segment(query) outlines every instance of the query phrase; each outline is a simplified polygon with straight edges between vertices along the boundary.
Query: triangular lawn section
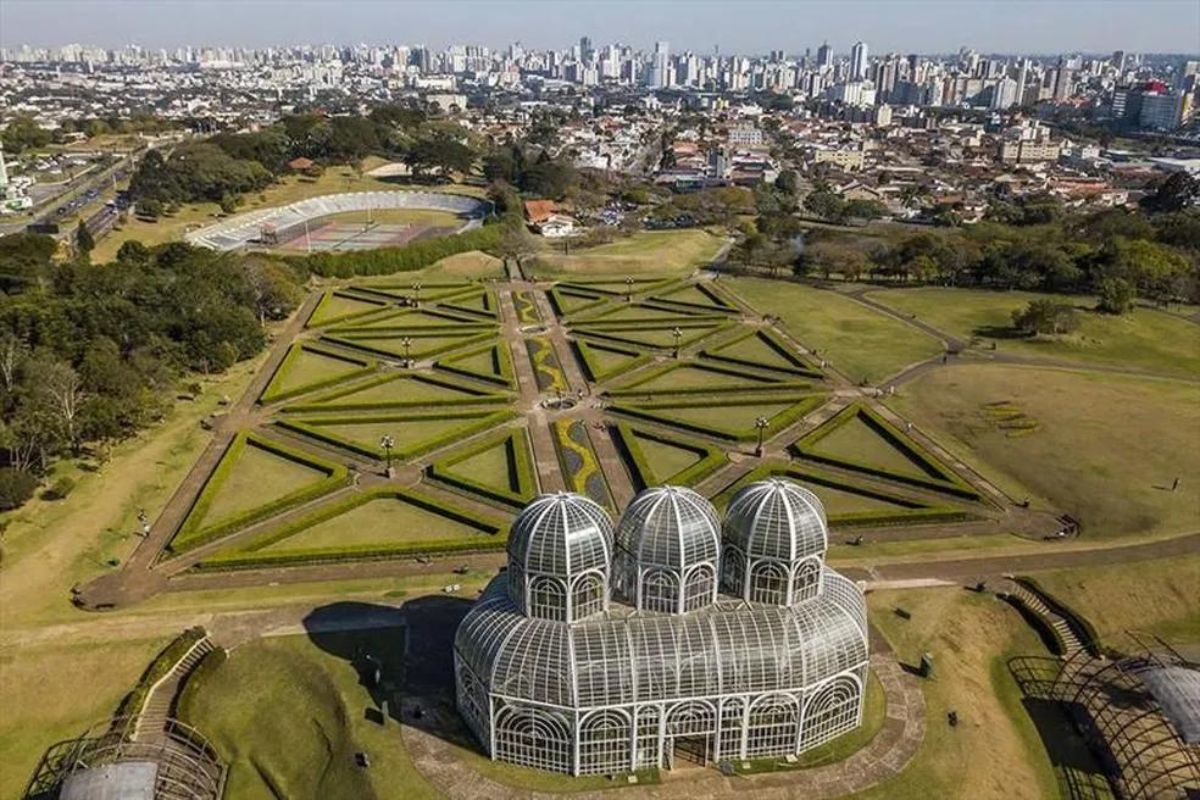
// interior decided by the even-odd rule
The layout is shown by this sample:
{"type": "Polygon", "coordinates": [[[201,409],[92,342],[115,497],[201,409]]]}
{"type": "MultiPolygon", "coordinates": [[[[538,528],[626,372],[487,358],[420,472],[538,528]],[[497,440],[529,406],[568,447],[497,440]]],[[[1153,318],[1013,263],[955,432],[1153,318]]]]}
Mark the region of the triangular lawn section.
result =
{"type": "Polygon", "coordinates": [[[284,412],[341,412],[424,406],[455,406],[508,402],[508,396],[462,384],[448,378],[424,374],[423,373],[383,375],[366,383],[322,395],[307,402],[286,407],[284,412]]]}
{"type": "Polygon", "coordinates": [[[463,452],[453,454],[431,465],[430,475],[442,481],[465,490],[518,507],[525,505],[536,496],[538,489],[528,436],[524,429],[516,429],[488,439],[463,452]]]}
{"type": "Polygon", "coordinates": [[[397,333],[377,334],[347,334],[323,337],[328,342],[383,356],[403,358],[406,354],[413,359],[427,358],[461,348],[483,343],[495,337],[494,331],[485,331],[454,334],[450,333],[424,333],[402,334],[397,333]],[[406,352],[404,338],[412,339],[406,352]]]}
{"type": "Polygon", "coordinates": [[[813,491],[822,502],[830,525],[834,527],[862,527],[963,522],[978,517],[967,508],[953,503],[942,504],[902,493],[885,486],[846,479],[817,468],[782,464],[767,464],[749,473],[724,491],[713,502],[723,508],[738,489],[750,483],[774,476],[788,478],[813,491]]]}
{"type": "Polygon", "coordinates": [[[747,371],[686,361],[681,361],[656,370],[631,382],[614,387],[611,392],[614,396],[624,394],[685,393],[744,390],[749,393],[770,390],[777,386],[786,385],[779,377],[755,374],[747,371]]]}
{"type": "Polygon", "coordinates": [[[735,307],[731,305],[715,291],[705,284],[690,284],[652,296],[650,300],[705,309],[712,309],[729,312],[738,311],[735,307]]]}
{"type": "Polygon", "coordinates": [[[503,549],[508,525],[499,519],[486,519],[418,491],[381,487],[356,494],[341,502],[329,504],[292,523],[258,534],[249,541],[219,552],[199,565],[205,569],[225,569],[260,566],[347,561],[436,553],[503,549]]]}
{"type": "Polygon", "coordinates": [[[791,347],[774,332],[767,330],[757,330],[748,335],[706,350],[701,354],[708,358],[733,364],[781,371],[808,377],[822,377],[819,369],[794,352],[791,347]]]}
{"type": "MultiPolygon", "coordinates": [[[[450,283],[440,282],[422,282],[418,300],[422,303],[448,300],[469,294],[479,289],[478,284],[455,282],[450,283]]],[[[410,283],[395,283],[368,285],[355,285],[348,288],[363,294],[373,295],[392,300],[412,301],[417,293],[412,286],[415,281],[410,283]]]]}
{"type": "Polygon", "coordinates": [[[502,341],[469,351],[442,358],[435,362],[435,368],[445,371],[509,388],[515,388],[516,384],[513,364],[507,344],[502,341]]]}
{"type": "Polygon", "coordinates": [[[642,323],[668,326],[681,323],[691,323],[706,317],[716,317],[716,315],[706,315],[703,311],[683,308],[675,309],[662,308],[641,303],[619,304],[575,320],[578,325],[598,323],[616,325],[617,323],[630,324],[642,323]]]}
{"type": "Polygon", "coordinates": [[[476,294],[453,299],[452,301],[438,304],[438,308],[483,318],[495,319],[499,316],[497,299],[495,293],[490,290],[484,290],[476,294]]]}
{"type": "Polygon", "coordinates": [[[209,477],[180,528],[170,542],[169,548],[174,554],[186,551],[294,505],[332,490],[344,482],[347,470],[343,466],[252,433],[241,433],[234,439],[209,477]]]}
{"type": "Polygon", "coordinates": [[[690,486],[696,483],[727,462],[726,456],[720,448],[647,429],[619,423],[614,426],[615,440],[637,490],[665,484],[690,486]]]}
{"type": "Polygon", "coordinates": [[[648,362],[652,355],[630,347],[624,347],[580,340],[573,340],[572,345],[589,379],[595,382],[602,382],[609,378],[632,370],[648,362]]]}
{"type": "Polygon", "coordinates": [[[306,323],[306,327],[316,327],[363,316],[388,309],[390,305],[383,299],[375,300],[353,296],[339,291],[331,291],[322,296],[306,323]]]}
{"type": "Polygon", "coordinates": [[[332,329],[333,333],[349,330],[358,331],[379,328],[413,330],[428,328],[442,328],[451,329],[463,326],[484,326],[488,324],[487,320],[466,316],[461,312],[456,314],[436,309],[411,309],[400,311],[380,317],[374,317],[359,324],[339,325],[332,329]]]}
{"type": "Polygon", "coordinates": [[[307,343],[294,343],[289,349],[260,398],[261,403],[277,402],[369,374],[377,368],[374,360],[365,357],[348,355],[307,343]]]}
{"type": "MultiPolygon", "coordinates": [[[[638,327],[632,326],[625,328],[607,328],[577,327],[572,329],[575,334],[598,340],[621,344],[660,349],[667,349],[675,347],[675,338],[672,331],[675,326],[655,327],[638,327]]],[[[679,347],[686,347],[724,329],[722,324],[710,325],[678,325],[684,334],[679,342],[679,347]]]]}
{"type": "Polygon", "coordinates": [[[590,291],[615,296],[625,296],[632,288],[632,293],[636,295],[673,283],[676,279],[672,278],[652,277],[633,278],[632,287],[625,278],[615,279],[580,279],[558,283],[557,287],[572,290],[590,291]]]}
{"type": "Polygon", "coordinates": [[[507,421],[513,414],[508,410],[494,412],[478,411],[433,412],[329,417],[311,416],[289,416],[275,422],[281,427],[325,443],[377,459],[387,457],[380,440],[386,435],[394,438],[393,459],[405,460],[476,434],[507,421]]]}
{"type": "Polygon", "coordinates": [[[553,286],[547,293],[556,314],[561,317],[577,313],[587,309],[597,308],[609,302],[609,298],[596,294],[572,291],[553,286]]]}
{"type": "Polygon", "coordinates": [[[765,417],[768,422],[764,435],[768,440],[824,402],[825,397],[821,395],[807,395],[796,398],[780,398],[766,397],[752,398],[691,400],[675,402],[619,403],[611,407],[617,414],[660,424],[715,438],[739,441],[754,441],[759,434],[754,422],[760,417],[765,417]]]}
{"type": "Polygon", "coordinates": [[[977,491],[952,469],[869,407],[861,403],[853,403],[793,444],[791,448],[796,455],[806,459],[912,485],[943,491],[977,500],[977,491]]]}

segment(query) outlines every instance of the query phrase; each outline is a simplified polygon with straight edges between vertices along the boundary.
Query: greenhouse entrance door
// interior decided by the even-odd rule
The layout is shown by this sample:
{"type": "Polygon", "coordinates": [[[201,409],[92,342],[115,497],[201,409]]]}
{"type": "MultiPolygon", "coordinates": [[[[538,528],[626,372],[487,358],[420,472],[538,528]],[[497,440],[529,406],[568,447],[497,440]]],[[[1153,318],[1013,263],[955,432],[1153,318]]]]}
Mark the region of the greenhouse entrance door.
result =
{"type": "Polygon", "coordinates": [[[694,735],[692,736],[676,736],[672,738],[672,747],[670,751],[670,758],[669,769],[675,769],[686,768],[692,766],[704,766],[708,764],[711,751],[711,736],[705,735],[694,735]]]}

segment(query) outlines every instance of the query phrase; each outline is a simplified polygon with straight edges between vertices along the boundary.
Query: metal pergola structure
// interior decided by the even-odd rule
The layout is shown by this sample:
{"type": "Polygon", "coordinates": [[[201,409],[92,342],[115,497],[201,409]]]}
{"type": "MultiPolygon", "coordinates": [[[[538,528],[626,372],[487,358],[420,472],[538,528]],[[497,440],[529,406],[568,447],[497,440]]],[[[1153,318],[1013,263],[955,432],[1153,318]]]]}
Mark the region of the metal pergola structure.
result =
{"type": "Polygon", "coordinates": [[[679,758],[705,763],[798,754],[857,727],[862,719],[869,652],[865,603],[861,588],[824,564],[827,537],[824,512],[814,495],[787,481],[774,479],[748,486],[735,495],[723,524],[710,503],[691,490],[671,487],[648,488],[632,501],[614,530],[603,509],[580,495],[564,493],[537,498],[517,519],[509,543],[510,567],[493,581],[459,627],[454,645],[458,706],[466,722],[493,759],[571,774],[607,774],[674,765],[679,758]],[[722,562],[735,556],[743,569],[722,571],[722,562]]]}
{"type": "Polygon", "coordinates": [[[173,719],[168,719],[161,730],[149,736],[136,736],[136,717],[123,717],[99,724],[75,739],[58,743],[45,754],[25,793],[26,798],[57,798],[61,800],[92,800],[97,797],[152,797],[156,800],[219,800],[224,789],[225,767],[208,741],[192,727],[173,719]]]}
{"type": "Polygon", "coordinates": [[[1200,792],[1200,667],[1154,636],[1152,642],[1130,633],[1142,652],[1118,658],[1093,658],[1083,650],[1065,664],[1055,688],[1055,696],[1068,705],[1077,726],[1094,752],[1106,763],[1119,795],[1130,800],[1188,800],[1200,792]]]}

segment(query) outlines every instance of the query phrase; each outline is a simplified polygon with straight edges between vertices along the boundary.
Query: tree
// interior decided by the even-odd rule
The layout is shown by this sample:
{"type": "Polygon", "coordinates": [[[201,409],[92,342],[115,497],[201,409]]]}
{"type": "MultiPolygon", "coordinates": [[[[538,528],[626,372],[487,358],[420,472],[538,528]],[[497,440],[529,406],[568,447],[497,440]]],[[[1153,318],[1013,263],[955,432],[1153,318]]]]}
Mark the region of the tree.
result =
{"type": "Polygon", "coordinates": [[[514,260],[519,268],[523,266],[525,258],[532,256],[536,252],[536,248],[532,238],[521,221],[516,220],[505,225],[504,233],[499,243],[496,247],[496,253],[503,261],[506,266],[509,260],[514,260]]]}
{"type": "Polygon", "coordinates": [[[831,221],[841,221],[845,215],[846,203],[842,197],[831,191],[824,189],[818,189],[807,196],[804,201],[805,208],[823,219],[831,221]]]}
{"type": "Polygon", "coordinates": [[[1098,309],[1113,314],[1122,314],[1132,309],[1136,295],[1134,286],[1127,279],[1116,277],[1104,277],[1099,283],[1097,288],[1098,302],[1098,309]]]}
{"type": "Polygon", "coordinates": [[[1177,172],[1172,174],[1158,186],[1154,193],[1146,196],[1141,200],[1141,207],[1153,213],[1171,213],[1181,211],[1196,204],[1200,199],[1200,179],[1184,172],[1177,172]]]}
{"type": "Polygon", "coordinates": [[[1012,312],[1013,326],[1019,333],[1026,335],[1051,334],[1062,334],[1076,330],[1079,325],[1078,312],[1068,304],[1046,299],[1032,301],[1023,309],[1017,309],[1012,312]]]}
{"type": "Polygon", "coordinates": [[[796,194],[799,188],[799,177],[795,170],[788,169],[780,172],[775,182],[775,188],[788,194],[796,194]]]}
{"type": "Polygon", "coordinates": [[[95,240],[85,221],[81,219],[78,224],[75,233],[75,244],[79,252],[85,255],[90,254],[95,245],[95,240]]]}
{"type": "Polygon", "coordinates": [[[842,213],[843,217],[867,220],[879,219],[885,214],[887,209],[881,202],[874,200],[857,199],[846,202],[842,213]]]}

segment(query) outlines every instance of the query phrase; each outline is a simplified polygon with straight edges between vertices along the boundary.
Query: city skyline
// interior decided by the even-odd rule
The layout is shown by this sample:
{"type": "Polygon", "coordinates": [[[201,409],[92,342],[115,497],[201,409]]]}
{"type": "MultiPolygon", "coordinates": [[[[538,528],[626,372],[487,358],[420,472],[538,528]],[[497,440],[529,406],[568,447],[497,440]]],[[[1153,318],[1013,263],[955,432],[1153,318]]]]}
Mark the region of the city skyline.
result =
{"type": "Polygon", "coordinates": [[[75,43],[111,48],[134,44],[153,49],[192,46],[261,48],[275,46],[421,43],[436,48],[463,43],[499,49],[518,41],[533,49],[562,49],[588,35],[595,43],[621,42],[649,51],[657,40],[670,40],[673,51],[754,55],[776,50],[799,55],[828,41],[836,54],[847,54],[856,40],[868,43],[871,52],[951,53],[964,46],[984,53],[1043,54],[1063,52],[1100,53],[1117,49],[1151,53],[1193,53],[1200,29],[1200,5],[1186,0],[1153,0],[1136,4],[1108,2],[1005,2],[807,3],[745,2],[731,16],[728,4],[712,2],[586,3],[506,2],[409,2],[394,4],[360,0],[338,3],[310,0],[285,4],[268,0],[235,3],[189,0],[153,4],[137,0],[3,0],[0,4],[0,46],[54,47],[75,43]],[[638,20],[613,11],[636,5],[638,20]]]}

